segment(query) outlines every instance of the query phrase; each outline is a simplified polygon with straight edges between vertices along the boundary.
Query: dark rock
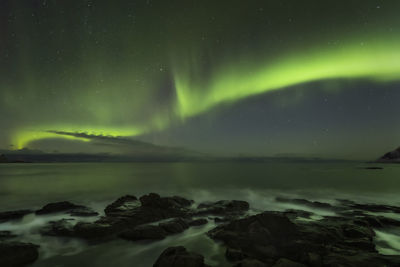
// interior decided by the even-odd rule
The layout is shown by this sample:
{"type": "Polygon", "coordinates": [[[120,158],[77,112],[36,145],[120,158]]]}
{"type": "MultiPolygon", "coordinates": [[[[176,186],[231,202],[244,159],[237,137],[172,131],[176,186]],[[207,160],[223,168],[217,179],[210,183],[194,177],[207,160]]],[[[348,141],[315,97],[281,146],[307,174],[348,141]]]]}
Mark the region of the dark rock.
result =
{"type": "Polygon", "coordinates": [[[17,236],[11,233],[13,232],[7,231],[0,231],[0,241],[6,240],[9,239],[16,237],[17,236]]]}
{"type": "Polygon", "coordinates": [[[377,162],[386,163],[400,163],[400,147],[397,148],[397,149],[387,153],[377,160],[377,162]]]}
{"type": "Polygon", "coordinates": [[[140,197],[140,201],[143,207],[161,208],[172,209],[188,207],[193,203],[193,201],[184,199],[184,198],[176,196],[172,197],[161,197],[157,194],[153,193],[150,193],[150,194],[140,197]]]}
{"type": "Polygon", "coordinates": [[[73,226],[72,221],[75,221],[72,219],[62,219],[58,221],[52,221],[47,224],[40,232],[44,235],[55,236],[73,236],[74,234],[73,226]]]}
{"type": "Polygon", "coordinates": [[[97,216],[98,214],[99,213],[95,212],[89,208],[81,205],[77,205],[67,201],[64,201],[60,202],[50,203],[35,212],[38,215],[49,214],[53,213],[66,212],[74,216],[97,216]]]}
{"type": "Polygon", "coordinates": [[[309,207],[323,209],[334,209],[334,208],[331,204],[322,202],[315,201],[311,201],[304,199],[293,199],[281,197],[276,197],[276,199],[275,199],[277,202],[288,203],[299,205],[307,206],[309,207]]]}
{"type": "Polygon", "coordinates": [[[159,240],[163,239],[167,236],[168,232],[165,231],[162,227],[153,225],[141,225],[133,229],[124,231],[119,235],[121,238],[133,241],[142,240],[159,240]]]}
{"type": "Polygon", "coordinates": [[[272,266],[275,267],[306,267],[306,265],[299,263],[295,262],[285,258],[281,258],[272,266]]]}
{"type": "Polygon", "coordinates": [[[38,246],[30,243],[12,242],[0,242],[0,266],[14,266],[12,267],[21,266],[25,266],[32,263],[38,259],[38,246]]]}
{"type": "Polygon", "coordinates": [[[400,207],[388,205],[374,204],[366,204],[352,203],[354,204],[349,204],[348,206],[353,209],[357,209],[372,212],[387,212],[400,213],[400,207]]]}
{"type": "Polygon", "coordinates": [[[64,201],[60,202],[50,203],[44,206],[40,209],[35,212],[37,214],[47,214],[61,212],[68,211],[77,208],[81,208],[82,206],[74,204],[70,202],[66,201],[64,201]]]}
{"type": "Polygon", "coordinates": [[[292,241],[297,239],[300,233],[298,230],[296,225],[285,216],[277,212],[265,212],[260,214],[233,221],[225,225],[219,226],[208,232],[209,236],[214,239],[223,241],[228,247],[235,249],[239,249],[245,254],[252,258],[262,260],[266,258],[275,257],[279,248],[292,241]]]}
{"type": "Polygon", "coordinates": [[[22,219],[24,216],[33,212],[30,210],[18,210],[14,211],[10,211],[0,212],[0,222],[5,222],[5,221],[22,219]]]}
{"type": "Polygon", "coordinates": [[[323,257],[323,266],[361,266],[370,267],[383,266],[381,267],[390,266],[400,266],[400,261],[399,257],[393,256],[384,256],[377,253],[355,253],[351,254],[343,252],[345,253],[332,253],[327,255],[323,257]]]}
{"type": "Polygon", "coordinates": [[[112,224],[107,223],[97,222],[93,223],[83,222],[78,222],[73,228],[73,235],[77,237],[89,239],[102,239],[113,235],[117,232],[116,231],[112,224]]]}
{"type": "Polygon", "coordinates": [[[100,213],[96,212],[89,208],[85,207],[80,207],[82,208],[78,208],[70,210],[68,213],[69,214],[72,216],[79,217],[89,217],[98,216],[99,214],[100,213]]]}
{"type": "MultiPolygon", "coordinates": [[[[350,218],[335,216],[330,216],[320,220],[311,222],[295,221],[291,221],[286,217],[284,212],[266,212],[236,220],[219,226],[208,232],[208,235],[213,239],[222,241],[227,246],[229,251],[233,251],[235,253],[226,253],[227,258],[233,260],[239,259],[242,255],[249,258],[258,260],[269,266],[272,259],[280,266],[325,266],[325,256],[337,253],[349,255],[364,255],[366,257],[373,257],[375,262],[392,262],[387,266],[397,266],[392,264],[400,260],[400,257],[390,258],[377,253],[373,242],[374,232],[369,223],[362,218],[350,218]]],[[[346,264],[342,265],[326,265],[329,266],[364,266],[362,265],[346,265],[348,261],[344,259],[346,264]]]]}
{"type": "Polygon", "coordinates": [[[322,265],[322,257],[316,253],[310,252],[308,253],[307,254],[307,258],[306,262],[307,262],[309,266],[316,267],[321,267],[322,265]]]}
{"type": "Polygon", "coordinates": [[[249,203],[245,201],[233,200],[222,200],[217,202],[209,203],[202,203],[198,205],[197,209],[198,209],[195,213],[195,215],[221,215],[238,214],[242,214],[249,210],[249,203]]]}
{"type": "MultiPolygon", "coordinates": [[[[81,222],[76,225],[73,230],[73,235],[78,237],[90,239],[99,239],[115,237],[119,235],[126,236],[131,235],[133,236],[137,234],[135,228],[137,226],[172,218],[186,217],[189,209],[185,208],[193,202],[179,197],[161,197],[157,194],[151,193],[140,198],[140,202],[133,196],[125,196],[118,199],[114,202],[106,207],[105,212],[107,215],[92,223],[85,223],[81,222]]],[[[188,227],[187,223],[182,218],[182,221],[176,221],[168,222],[162,226],[171,231],[182,231],[188,227]]]]}
{"type": "Polygon", "coordinates": [[[173,234],[180,233],[189,228],[189,226],[183,219],[179,218],[166,222],[161,223],[158,225],[168,233],[173,234]]]}
{"type": "Polygon", "coordinates": [[[131,196],[125,197],[116,201],[107,208],[106,209],[106,215],[109,217],[125,217],[130,219],[130,225],[138,225],[157,221],[165,219],[186,216],[188,210],[187,208],[191,201],[178,197],[160,197],[158,194],[152,193],[151,194],[140,197],[140,202],[135,200],[135,198],[131,196]]]}
{"type": "Polygon", "coordinates": [[[230,261],[237,262],[235,261],[240,261],[248,257],[240,250],[231,248],[227,248],[225,254],[226,258],[230,261]]]}
{"type": "Polygon", "coordinates": [[[140,203],[136,197],[131,195],[128,195],[121,197],[106,207],[104,211],[107,216],[116,216],[123,215],[125,211],[136,208],[141,205],[140,204],[140,203]]]}
{"type": "Polygon", "coordinates": [[[381,170],[385,168],[381,167],[378,167],[373,166],[369,167],[365,167],[364,169],[373,170],[381,170]]]}
{"type": "Polygon", "coordinates": [[[188,225],[191,226],[198,226],[203,225],[208,223],[208,220],[203,218],[199,218],[201,219],[195,219],[188,222],[188,225]]]}
{"type": "Polygon", "coordinates": [[[177,247],[170,247],[164,250],[152,267],[204,267],[208,266],[204,263],[204,257],[198,253],[188,252],[182,245],[177,247]]]}
{"type": "Polygon", "coordinates": [[[234,267],[267,267],[272,265],[268,264],[268,265],[258,260],[254,259],[244,259],[244,260],[234,265],[234,267]]]}
{"type": "Polygon", "coordinates": [[[309,218],[314,214],[311,212],[300,210],[292,209],[288,209],[283,212],[284,215],[291,219],[296,219],[300,217],[305,218],[309,218]]]}

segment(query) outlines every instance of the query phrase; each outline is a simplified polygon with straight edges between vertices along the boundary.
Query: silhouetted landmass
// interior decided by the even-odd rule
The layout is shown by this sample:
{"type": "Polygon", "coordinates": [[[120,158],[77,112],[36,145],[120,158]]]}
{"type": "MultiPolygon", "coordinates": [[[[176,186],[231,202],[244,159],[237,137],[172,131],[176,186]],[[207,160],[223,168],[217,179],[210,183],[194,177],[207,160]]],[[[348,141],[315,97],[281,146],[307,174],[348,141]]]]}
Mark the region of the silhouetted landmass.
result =
{"type": "Polygon", "coordinates": [[[397,149],[387,153],[377,160],[377,162],[384,163],[400,163],[400,147],[397,148],[397,149]]]}
{"type": "Polygon", "coordinates": [[[27,161],[19,159],[10,159],[4,155],[2,154],[0,154],[0,163],[28,163],[27,161]]]}
{"type": "Polygon", "coordinates": [[[265,157],[237,156],[233,157],[225,156],[216,156],[208,155],[179,148],[175,148],[173,149],[166,149],[162,152],[158,151],[159,153],[147,152],[132,154],[119,154],[121,155],[104,153],[95,154],[87,153],[47,153],[37,150],[21,149],[23,150],[0,150],[3,155],[3,162],[10,163],[34,162],[39,163],[68,162],[252,162],[257,163],[278,162],[297,162],[302,163],[325,162],[346,162],[345,160],[331,159],[326,159],[314,157],[308,158],[304,157],[265,157]]]}

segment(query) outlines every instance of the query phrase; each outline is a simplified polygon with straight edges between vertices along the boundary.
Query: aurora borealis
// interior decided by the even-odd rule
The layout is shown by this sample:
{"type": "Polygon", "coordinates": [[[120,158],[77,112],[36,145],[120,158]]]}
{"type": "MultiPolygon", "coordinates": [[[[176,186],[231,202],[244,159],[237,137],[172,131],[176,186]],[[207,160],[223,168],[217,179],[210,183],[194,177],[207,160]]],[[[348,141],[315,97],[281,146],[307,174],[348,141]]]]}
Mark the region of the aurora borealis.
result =
{"type": "Polygon", "coordinates": [[[133,138],[159,144],[222,153],[269,155],[285,153],[307,154],[348,158],[370,157],[400,144],[400,124],[397,118],[400,80],[400,3],[396,1],[373,0],[361,1],[297,1],[293,0],[267,1],[150,1],[63,1],[55,0],[1,1],[0,41],[0,147],[7,149],[35,148],[60,150],[74,142],[84,150],[99,151],[97,146],[91,146],[91,140],[61,133],[83,133],[96,136],[133,138]]]}

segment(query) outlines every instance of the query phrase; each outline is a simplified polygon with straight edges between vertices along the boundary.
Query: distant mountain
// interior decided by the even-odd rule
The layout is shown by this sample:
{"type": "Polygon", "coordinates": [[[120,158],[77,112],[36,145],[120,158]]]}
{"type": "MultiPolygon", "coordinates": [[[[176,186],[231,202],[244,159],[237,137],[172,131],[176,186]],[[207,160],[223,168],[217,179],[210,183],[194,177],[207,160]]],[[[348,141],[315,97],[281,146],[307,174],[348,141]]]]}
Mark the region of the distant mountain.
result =
{"type": "Polygon", "coordinates": [[[7,163],[8,161],[8,160],[5,156],[5,155],[0,154],[0,163],[7,163]]]}
{"type": "Polygon", "coordinates": [[[397,148],[397,149],[387,153],[377,160],[378,162],[385,163],[400,163],[400,147],[397,148]]]}

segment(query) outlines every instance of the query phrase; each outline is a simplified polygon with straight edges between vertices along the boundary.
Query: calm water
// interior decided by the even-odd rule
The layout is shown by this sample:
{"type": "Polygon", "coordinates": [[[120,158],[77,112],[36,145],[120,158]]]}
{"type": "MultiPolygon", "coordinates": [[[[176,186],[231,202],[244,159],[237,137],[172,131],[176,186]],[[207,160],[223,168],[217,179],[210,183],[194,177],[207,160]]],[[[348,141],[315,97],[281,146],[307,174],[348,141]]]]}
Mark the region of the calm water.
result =
{"type": "MultiPolygon", "coordinates": [[[[226,199],[240,199],[249,201],[253,210],[281,210],[294,207],[287,204],[278,203],[273,200],[278,195],[327,201],[332,202],[337,198],[345,198],[363,202],[376,202],[400,205],[400,165],[382,165],[384,170],[371,170],[363,169],[369,164],[359,163],[197,163],[95,163],[67,164],[0,164],[0,210],[6,210],[22,208],[38,208],[49,202],[65,200],[87,205],[101,212],[106,204],[125,194],[132,194],[138,196],[154,191],[162,195],[180,195],[199,202],[226,199]]],[[[203,234],[214,226],[211,222],[205,226],[189,229],[183,234],[172,236],[162,241],[149,244],[128,242],[120,240],[93,246],[89,246],[82,241],[74,239],[63,239],[51,237],[42,237],[37,231],[48,221],[68,217],[59,215],[37,217],[29,214],[23,221],[0,224],[0,230],[11,230],[22,235],[22,240],[41,244],[40,259],[34,266],[71,266],[75,265],[106,266],[113,264],[120,266],[151,266],[162,250],[171,245],[183,245],[205,255],[208,263],[218,266],[228,266],[223,257],[223,249],[203,234]]],[[[394,244],[386,248],[389,253],[398,253],[396,248],[400,243],[399,235],[382,232],[378,237],[394,244]]],[[[313,211],[320,215],[333,215],[326,211],[313,211]]]]}

